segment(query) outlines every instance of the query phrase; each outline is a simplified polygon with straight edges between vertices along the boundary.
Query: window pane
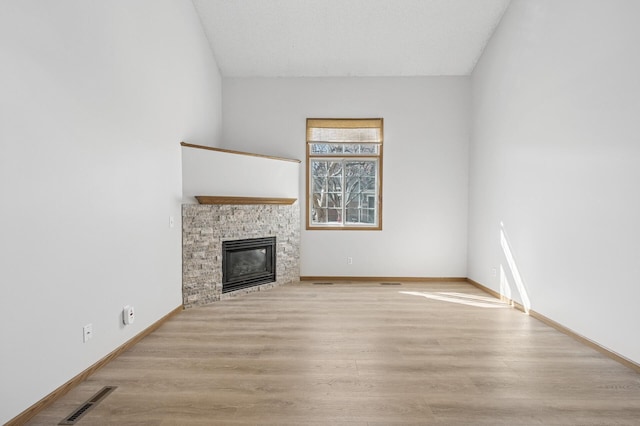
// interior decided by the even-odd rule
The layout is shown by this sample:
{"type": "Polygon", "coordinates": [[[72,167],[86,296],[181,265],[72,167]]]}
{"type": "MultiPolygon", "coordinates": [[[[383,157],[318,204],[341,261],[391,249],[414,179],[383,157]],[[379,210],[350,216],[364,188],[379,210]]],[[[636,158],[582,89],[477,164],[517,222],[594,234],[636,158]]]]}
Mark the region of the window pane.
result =
{"type": "Polygon", "coordinates": [[[375,210],[371,209],[364,209],[360,212],[362,212],[361,217],[361,222],[366,223],[372,224],[375,223],[375,210]]]}
{"type": "Polygon", "coordinates": [[[342,173],[342,160],[319,160],[315,159],[310,161],[311,173],[311,177],[323,177],[327,176],[334,177],[341,177],[342,173]]]}
{"type": "Polygon", "coordinates": [[[339,155],[343,154],[356,155],[378,155],[379,149],[379,145],[375,143],[357,144],[329,143],[310,143],[310,154],[314,156],[339,155]]]}
{"type": "Polygon", "coordinates": [[[328,174],[328,163],[327,161],[317,160],[313,160],[310,165],[311,169],[311,176],[317,177],[323,176],[327,176],[328,174]]]}
{"type": "Polygon", "coordinates": [[[345,176],[345,191],[348,192],[360,192],[360,181],[357,176],[345,176]]]}
{"type": "Polygon", "coordinates": [[[360,201],[360,205],[361,207],[370,208],[375,208],[376,202],[375,195],[371,194],[362,194],[361,197],[360,201]]]}
{"type": "Polygon", "coordinates": [[[375,223],[375,211],[370,209],[375,209],[376,195],[376,180],[377,162],[374,160],[368,160],[352,161],[346,160],[344,168],[344,177],[346,216],[347,222],[356,224],[359,223],[364,223],[368,224],[375,223]]]}
{"type": "Polygon", "coordinates": [[[342,193],[329,193],[327,197],[328,201],[327,202],[327,206],[330,207],[342,207],[342,193]]]}
{"type": "Polygon", "coordinates": [[[360,149],[359,150],[359,145],[355,144],[345,144],[344,147],[344,153],[357,154],[359,153],[360,149]]]}
{"type": "Polygon", "coordinates": [[[328,209],[328,215],[327,222],[330,223],[342,223],[342,209],[328,209]]]}
{"type": "Polygon", "coordinates": [[[323,177],[312,177],[312,191],[315,193],[320,193],[324,191],[327,191],[327,178],[323,177]]]}
{"type": "Polygon", "coordinates": [[[313,206],[318,207],[326,207],[327,202],[326,198],[325,193],[313,193],[312,196],[313,206]]]}
{"type": "Polygon", "coordinates": [[[363,164],[363,171],[364,169],[363,175],[366,176],[376,176],[377,174],[377,162],[375,161],[369,161],[363,164]]]}
{"type": "Polygon", "coordinates": [[[361,223],[371,224],[375,223],[375,209],[368,209],[364,208],[362,209],[346,209],[347,214],[346,218],[346,222],[354,224],[361,223]]]}
{"type": "Polygon", "coordinates": [[[327,181],[327,186],[325,189],[329,191],[342,191],[342,176],[338,176],[340,177],[329,177],[327,181]]]}
{"type": "Polygon", "coordinates": [[[360,217],[359,213],[360,213],[359,209],[355,208],[356,209],[349,209],[345,210],[347,211],[346,221],[350,223],[356,223],[360,222],[360,217]]]}
{"type": "Polygon", "coordinates": [[[311,220],[312,218],[312,223],[320,224],[328,222],[327,221],[327,209],[325,208],[320,208],[314,207],[312,211],[311,220]]]}
{"type": "Polygon", "coordinates": [[[362,160],[358,161],[347,161],[345,165],[345,174],[355,176],[366,176],[375,177],[377,170],[377,161],[373,160],[362,160]]]}
{"type": "Polygon", "coordinates": [[[379,145],[377,144],[361,144],[360,147],[360,153],[363,154],[373,154],[377,155],[378,153],[378,149],[379,145]]]}
{"type": "Polygon", "coordinates": [[[327,165],[327,172],[328,176],[342,176],[342,170],[343,168],[342,161],[338,160],[339,161],[326,161],[327,165]]]}
{"type": "Polygon", "coordinates": [[[375,177],[364,177],[360,179],[361,192],[375,192],[375,177]]]}
{"type": "Polygon", "coordinates": [[[311,144],[311,153],[316,155],[327,154],[329,149],[328,144],[321,144],[313,143],[315,144],[311,144]]]}

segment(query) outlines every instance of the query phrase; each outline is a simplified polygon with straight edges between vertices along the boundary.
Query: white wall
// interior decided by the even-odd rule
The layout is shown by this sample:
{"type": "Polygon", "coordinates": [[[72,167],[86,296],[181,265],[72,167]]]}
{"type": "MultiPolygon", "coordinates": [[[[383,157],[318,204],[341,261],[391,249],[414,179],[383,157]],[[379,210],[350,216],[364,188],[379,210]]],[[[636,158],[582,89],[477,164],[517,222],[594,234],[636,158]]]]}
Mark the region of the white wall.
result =
{"type": "Polygon", "coordinates": [[[195,196],[199,195],[214,196],[270,197],[281,198],[299,198],[298,178],[300,165],[298,162],[252,156],[188,147],[182,147],[183,194],[183,203],[192,204],[197,203],[195,196]]]}
{"type": "Polygon", "coordinates": [[[532,309],[636,362],[640,362],[640,341],[638,337],[640,286],[640,190],[640,77],[640,28],[636,22],[640,12],[640,2],[633,0],[539,0],[533,1],[513,0],[475,70],[472,77],[473,121],[470,166],[469,277],[496,290],[500,290],[500,272],[493,278],[491,268],[505,269],[503,291],[519,301],[523,301],[500,241],[502,223],[511,252],[532,309]]]}
{"type": "Polygon", "coordinates": [[[0,4],[0,221],[3,230],[0,239],[0,345],[0,423],[5,423],[181,304],[180,204],[181,198],[181,139],[207,145],[219,140],[221,119],[220,75],[190,0],[55,0],[3,0],[0,4]],[[120,311],[125,303],[136,307],[136,322],[126,328],[120,324],[120,311]],[[82,326],[93,323],[94,339],[82,344],[82,326]],[[176,218],[175,228],[168,228],[170,215],[176,218]]]}
{"type": "MultiPolygon", "coordinates": [[[[470,79],[462,77],[438,78],[223,78],[223,141],[227,148],[305,160],[305,126],[307,117],[384,117],[383,231],[303,231],[301,237],[301,276],[371,276],[466,277],[467,208],[469,113],[470,79]],[[347,257],[353,257],[353,265],[347,265],[347,257]]],[[[303,223],[306,212],[304,198],[306,168],[303,163],[299,177],[303,223]]]]}

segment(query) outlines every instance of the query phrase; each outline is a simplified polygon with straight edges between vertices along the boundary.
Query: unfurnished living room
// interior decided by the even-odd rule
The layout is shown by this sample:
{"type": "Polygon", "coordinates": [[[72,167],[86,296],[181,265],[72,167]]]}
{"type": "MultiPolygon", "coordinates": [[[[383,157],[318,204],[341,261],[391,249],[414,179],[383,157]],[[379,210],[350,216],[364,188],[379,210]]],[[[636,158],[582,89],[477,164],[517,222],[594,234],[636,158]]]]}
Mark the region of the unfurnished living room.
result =
{"type": "Polygon", "coordinates": [[[640,0],[0,0],[0,224],[0,306],[5,317],[0,326],[0,423],[8,425],[597,425],[638,425],[640,417],[640,133],[640,0]]]}

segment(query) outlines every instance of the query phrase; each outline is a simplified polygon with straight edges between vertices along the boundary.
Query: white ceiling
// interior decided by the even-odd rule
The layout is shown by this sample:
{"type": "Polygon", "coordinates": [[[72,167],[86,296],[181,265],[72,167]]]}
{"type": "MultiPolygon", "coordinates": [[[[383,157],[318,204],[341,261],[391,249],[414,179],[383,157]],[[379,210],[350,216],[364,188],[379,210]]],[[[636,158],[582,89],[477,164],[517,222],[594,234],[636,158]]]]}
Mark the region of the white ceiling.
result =
{"type": "Polygon", "coordinates": [[[354,76],[416,76],[467,75],[471,73],[485,46],[511,0],[193,0],[223,76],[228,77],[262,76],[267,77],[354,76]]]}

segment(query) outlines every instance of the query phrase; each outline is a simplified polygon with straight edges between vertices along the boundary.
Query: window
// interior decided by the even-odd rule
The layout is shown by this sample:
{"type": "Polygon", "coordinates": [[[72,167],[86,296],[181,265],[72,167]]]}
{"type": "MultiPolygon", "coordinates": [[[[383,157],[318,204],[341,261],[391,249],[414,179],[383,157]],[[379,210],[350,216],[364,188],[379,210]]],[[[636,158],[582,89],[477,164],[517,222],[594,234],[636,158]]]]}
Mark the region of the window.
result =
{"type": "Polygon", "coordinates": [[[307,229],[382,230],[381,212],[383,119],[307,119],[307,229]]]}

